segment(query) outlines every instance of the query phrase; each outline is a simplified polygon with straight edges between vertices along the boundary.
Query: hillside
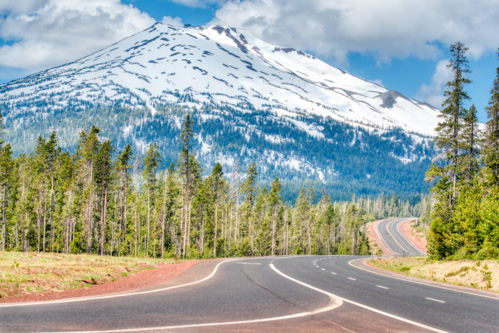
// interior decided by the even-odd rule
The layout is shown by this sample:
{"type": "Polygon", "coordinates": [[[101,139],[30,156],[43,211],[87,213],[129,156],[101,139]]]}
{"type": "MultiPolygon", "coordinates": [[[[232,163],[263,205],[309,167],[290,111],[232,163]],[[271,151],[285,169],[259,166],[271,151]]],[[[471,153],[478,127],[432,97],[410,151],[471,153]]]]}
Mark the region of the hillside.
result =
{"type": "Polygon", "coordinates": [[[130,142],[141,154],[151,142],[158,142],[166,165],[176,160],[178,135],[186,112],[192,112],[198,143],[198,158],[207,171],[219,160],[226,170],[233,170],[239,161],[242,169],[252,160],[257,161],[263,180],[278,176],[286,180],[310,179],[330,184],[348,185],[353,193],[365,194],[402,192],[419,193],[425,186],[422,179],[434,151],[431,141],[438,120],[436,109],[346,73],[300,51],[269,44],[246,31],[220,26],[178,28],[158,23],[148,29],[74,62],[38,73],[0,86],[1,111],[5,118],[8,139],[17,153],[31,151],[39,134],[47,136],[55,129],[63,147],[73,150],[79,137],[79,132],[94,123],[101,128],[103,137],[111,139],[120,147],[130,142]]]}

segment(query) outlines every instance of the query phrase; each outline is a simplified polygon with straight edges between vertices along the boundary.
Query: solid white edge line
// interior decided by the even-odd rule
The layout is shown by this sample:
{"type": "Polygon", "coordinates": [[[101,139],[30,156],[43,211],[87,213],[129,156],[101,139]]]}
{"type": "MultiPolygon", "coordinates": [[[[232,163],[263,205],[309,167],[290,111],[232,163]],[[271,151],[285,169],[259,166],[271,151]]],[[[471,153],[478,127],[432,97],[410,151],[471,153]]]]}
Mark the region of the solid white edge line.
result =
{"type": "Polygon", "coordinates": [[[344,298],[330,293],[317,288],[306,284],[300,281],[290,277],[279,271],[270,263],[271,268],[279,274],[297,283],[308,287],[312,289],[323,293],[347,303],[349,303],[368,310],[385,316],[391,318],[404,322],[408,323],[412,325],[426,329],[434,332],[445,333],[445,331],[420,323],[401,317],[379,310],[344,298]]]}
{"type": "Polygon", "coordinates": [[[270,268],[283,277],[306,287],[324,294],[330,298],[330,302],[324,307],[311,311],[307,311],[294,314],[277,317],[258,319],[227,322],[212,323],[194,324],[170,326],[126,329],[90,331],[83,331],[71,332],[74,333],[93,333],[100,332],[104,333],[125,332],[140,332],[162,330],[171,330],[188,328],[192,328],[227,325],[248,324],[265,322],[282,320],[291,319],[313,315],[329,311],[341,306],[344,302],[341,298],[322,290],[294,279],[277,270],[272,263],[269,264],[270,268]]]}
{"type": "MultiPolygon", "coordinates": [[[[471,292],[473,291],[468,291],[453,289],[452,290],[451,285],[449,287],[431,284],[432,281],[428,280],[416,281],[403,278],[407,276],[397,273],[393,272],[401,276],[399,277],[390,275],[375,271],[375,267],[371,270],[359,267],[352,264],[352,262],[361,260],[366,261],[370,258],[364,257],[366,258],[353,259],[348,262],[349,265],[354,268],[365,271],[369,273],[390,278],[415,284],[424,285],[429,287],[441,289],[459,293],[471,295],[490,299],[497,300],[499,298],[475,293],[471,292]]],[[[443,284],[443,282],[437,282],[443,284]]]]}
{"type": "Polygon", "coordinates": [[[436,302],[443,303],[447,303],[444,301],[432,298],[426,297],[425,298],[425,299],[436,302]]]}
{"type": "Polygon", "coordinates": [[[243,259],[229,259],[221,262],[217,264],[211,274],[202,279],[192,282],[184,284],[146,291],[107,295],[101,296],[86,297],[76,298],[61,300],[45,301],[39,302],[15,303],[10,303],[0,304],[0,308],[11,307],[33,306],[44,305],[55,305],[65,303],[79,302],[97,300],[115,298],[124,297],[147,294],[160,292],[168,290],[173,289],[189,286],[201,283],[210,279],[215,275],[220,265],[225,263],[243,259]]]}

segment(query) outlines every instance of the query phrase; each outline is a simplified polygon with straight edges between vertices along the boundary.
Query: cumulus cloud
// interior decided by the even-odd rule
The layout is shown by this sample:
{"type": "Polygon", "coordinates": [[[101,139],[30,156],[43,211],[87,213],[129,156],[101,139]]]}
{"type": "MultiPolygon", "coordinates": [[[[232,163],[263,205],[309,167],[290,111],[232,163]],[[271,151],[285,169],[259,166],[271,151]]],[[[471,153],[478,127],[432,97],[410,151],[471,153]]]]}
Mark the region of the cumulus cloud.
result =
{"type": "Polygon", "coordinates": [[[0,38],[8,42],[0,47],[0,66],[25,70],[27,73],[68,62],[79,58],[148,27],[155,22],[149,15],[140,11],[134,7],[122,4],[119,0],[58,0],[4,0],[0,6],[0,13],[4,16],[0,20],[0,38]]]}
{"type": "Polygon", "coordinates": [[[209,5],[216,4],[220,4],[226,2],[226,0],[169,0],[172,2],[182,5],[195,8],[204,8],[208,6],[209,5]]]}
{"type": "Polygon", "coordinates": [[[179,17],[175,17],[175,18],[167,16],[165,16],[164,18],[163,16],[162,23],[164,24],[168,24],[174,26],[183,26],[184,24],[181,18],[179,17]]]}
{"type": "Polygon", "coordinates": [[[469,1],[465,0],[386,0],[382,1],[372,0],[311,0],[230,0],[221,5],[212,23],[244,28],[273,43],[285,46],[291,46],[312,52],[320,56],[334,57],[339,63],[345,63],[350,52],[358,52],[373,55],[382,63],[393,58],[403,58],[414,56],[423,59],[437,59],[442,53],[436,41],[449,45],[458,40],[464,42],[470,49],[468,54],[472,57],[477,58],[487,51],[496,49],[499,44],[499,34],[491,33],[499,30],[499,8],[496,1],[486,0],[469,1]]]}
{"type": "Polygon", "coordinates": [[[435,71],[429,84],[423,84],[419,89],[415,97],[417,100],[425,102],[435,107],[440,108],[445,100],[444,96],[444,92],[446,87],[446,83],[452,79],[453,72],[446,66],[449,64],[449,60],[442,60],[437,63],[435,71]]]}

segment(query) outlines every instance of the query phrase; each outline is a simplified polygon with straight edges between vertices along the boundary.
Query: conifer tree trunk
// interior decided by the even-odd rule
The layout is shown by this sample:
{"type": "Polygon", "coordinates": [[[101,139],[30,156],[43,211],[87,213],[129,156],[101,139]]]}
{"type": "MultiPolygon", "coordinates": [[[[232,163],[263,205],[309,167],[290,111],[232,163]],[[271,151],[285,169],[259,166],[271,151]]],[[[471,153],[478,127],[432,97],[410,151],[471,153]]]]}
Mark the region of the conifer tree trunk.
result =
{"type": "Polygon", "coordinates": [[[8,185],[4,184],[3,189],[3,193],[2,222],[2,251],[5,251],[6,245],[6,225],[7,221],[6,218],[7,206],[8,208],[7,201],[7,186],[8,185]]]}
{"type": "Polygon", "coordinates": [[[52,251],[54,242],[54,227],[53,216],[54,206],[53,202],[54,184],[54,177],[55,176],[51,175],[51,181],[50,200],[50,204],[49,221],[50,233],[49,250],[52,251]]]}
{"type": "Polygon", "coordinates": [[[135,250],[134,254],[136,258],[137,255],[138,247],[138,224],[138,190],[136,194],[135,209],[135,219],[134,238],[134,244],[135,250]]]}
{"type": "Polygon", "coordinates": [[[42,247],[44,253],[46,250],[46,229],[47,211],[47,201],[45,197],[44,198],[44,206],[43,225],[43,242],[42,247]]]}
{"type": "Polygon", "coordinates": [[[150,191],[148,191],[148,200],[147,219],[147,227],[146,246],[146,255],[149,256],[149,250],[150,232],[150,202],[151,200],[150,195],[150,191]]]}
{"type": "Polygon", "coordinates": [[[213,254],[215,259],[217,256],[217,238],[218,220],[218,199],[216,199],[215,204],[215,222],[214,237],[214,241],[213,246],[214,250],[213,254]]]}
{"type": "Polygon", "coordinates": [[[107,197],[108,193],[107,184],[106,186],[103,198],[102,209],[103,209],[101,221],[100,245],[100,252],[101,256],[103,256],[105,251],[105,231],[106,227],[107,211],[107,197]]]}

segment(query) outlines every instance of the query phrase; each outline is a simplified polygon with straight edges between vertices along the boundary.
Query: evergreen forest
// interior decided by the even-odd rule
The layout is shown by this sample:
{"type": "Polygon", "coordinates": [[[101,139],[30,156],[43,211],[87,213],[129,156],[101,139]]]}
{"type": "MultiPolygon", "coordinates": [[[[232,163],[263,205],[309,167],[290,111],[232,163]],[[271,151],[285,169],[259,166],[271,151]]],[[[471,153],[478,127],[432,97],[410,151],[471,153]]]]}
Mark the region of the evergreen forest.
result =
{"type": "Polygon", "coordinates": [[[283,186],[277,177],[269,184],[257,183],[259,169],[254,161],[244,172],[237,165],[228,174],[218,162],[205,178],[193,146],[194,133],[191,117],[187,113],[178,140],[179,146],[170,148],[176,151],[177,160],[165,166],[156,142],[149,145],[143,157],[135,153],[130,145],[117,152],[111,140],[100,137],[100,129],[94,126],[80,133],[77,149],[73,152],[61,149],[55,131],[47,138],[39,136],[34,150],[29,154],[13,155],[10,144],[2,140],[0,154],[0,242],[0,250],[17,251],[33,251],[169,258],[199,258],[301,254],[369,254],[371,249],[366,235],[366,222],[390,216],[418,216],[431,210],[431,198],[426,196],[416,205],[393,196],[355,197],[348,201],[332,201],[325,191],[311,186],[300,190],[295,202],[283,201],[283,186]]]}

